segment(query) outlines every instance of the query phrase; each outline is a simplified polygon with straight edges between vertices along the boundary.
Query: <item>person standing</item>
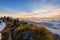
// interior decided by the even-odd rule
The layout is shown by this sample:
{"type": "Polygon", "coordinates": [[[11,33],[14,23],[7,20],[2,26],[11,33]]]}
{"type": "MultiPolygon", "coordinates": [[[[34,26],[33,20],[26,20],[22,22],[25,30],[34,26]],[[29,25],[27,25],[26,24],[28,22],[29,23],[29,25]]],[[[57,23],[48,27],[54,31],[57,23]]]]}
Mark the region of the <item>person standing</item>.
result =
{"type": "Polygon", "coordinates": [[[0,40],[2,40],[2,32],[5,28],[6,26],[5,22],[2,22],[4,21],[0,19],[0,40]]]}

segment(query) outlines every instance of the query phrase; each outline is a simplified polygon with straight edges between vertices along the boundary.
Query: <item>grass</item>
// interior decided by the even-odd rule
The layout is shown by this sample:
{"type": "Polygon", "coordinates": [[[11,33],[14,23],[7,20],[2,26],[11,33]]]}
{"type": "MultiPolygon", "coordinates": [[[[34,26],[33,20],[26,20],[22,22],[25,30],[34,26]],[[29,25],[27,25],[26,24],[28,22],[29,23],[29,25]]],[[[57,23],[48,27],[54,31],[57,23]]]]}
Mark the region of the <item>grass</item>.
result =
{"type": "MultiPolygon", "coordinates": [[[[26,23],[28,24],[24,23],[26,22],[20,21],[17,23],[21,25],[17,27],[14,31],[15,32],[10,32],[12,33],[11,37],[12,35],[12,40],[23,40],[23,34],[22,34],[24,30],[29,30],[32,34],[33,32],[34,40],[54,40],[54,38],[52,34],[53,33],[51,33],[43,26],[39,26],[41,27],[31,24],[26,23]]],[[[2,31],[2,36],[3,34],[2,38],[3,36],[2,40],[8,40],[10,31],[10,29],[13,24],[13,22],[6,22],[7,25],[5,30],[2,31]]]]}

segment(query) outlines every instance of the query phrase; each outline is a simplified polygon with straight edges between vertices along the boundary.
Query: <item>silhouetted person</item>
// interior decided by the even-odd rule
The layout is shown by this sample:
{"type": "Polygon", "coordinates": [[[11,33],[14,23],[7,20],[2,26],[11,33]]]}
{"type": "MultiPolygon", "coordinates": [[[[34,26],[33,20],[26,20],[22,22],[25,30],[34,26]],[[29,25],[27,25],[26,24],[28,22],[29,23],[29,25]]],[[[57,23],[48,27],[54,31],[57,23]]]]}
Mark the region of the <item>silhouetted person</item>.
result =
{"type": "Polygon", "coordinates": [[[6,19],[6,16],[4,16],[4,19],[6,19]]]}
{"type": "Polygon", "coordinates": [[[7,20],[8,23],[9,21],[9,15],[6,20],[7,20]]]}
{"type": "Polygon", "coordinates": [[[19,23],[18,19],[14,19],[14,23],[11,28],[12,31],[18,27],[19,26],[18,21],[19,23]]]}
{"type": "Polygon", "coordinates": [[[6,16],[4,16],[3,19],[4,23],[6,20],[6,16]]]}

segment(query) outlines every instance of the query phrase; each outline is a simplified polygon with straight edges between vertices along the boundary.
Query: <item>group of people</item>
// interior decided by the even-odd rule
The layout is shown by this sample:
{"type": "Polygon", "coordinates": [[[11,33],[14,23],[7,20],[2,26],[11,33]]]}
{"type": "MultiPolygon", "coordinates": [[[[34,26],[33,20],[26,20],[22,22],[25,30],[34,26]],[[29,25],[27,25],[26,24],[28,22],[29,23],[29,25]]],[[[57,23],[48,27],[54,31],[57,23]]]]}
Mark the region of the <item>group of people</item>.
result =
{"type": "MultiPolygon", "coordinates": [[[[17,22],[19,22],[19,19],[14,19],[12,17],[8,17],[4,16],[5,17],[0,17],[0,40],[2,39],[1,35],[2,37],[2,33],[1,33],[6,27],[6,22],[12,22],[12,19],[14,23],[13,25],[12,25],[10,29],[12,33],[16,28],[17,27],[21,25],[17,22]]],[[[23,36],[23,40],[33,40],[33,36],[31,32],[27,30],[26,29],[23,33],[24,37],[23,36]]],[[[23,23],[28,24],[26,22],[23,23]]]]}
{"type": "Polygon", "coordinates": [[[13,20],[14,23],[11,28],[11,30],[14,30],[18,25],[18,19],[12,19],[14,18],[7,16],[9,17],[3,16],[5,17],[0,17],[0,40],[2,39],[1,36],[2,36],[2,32],[6,27],[6,22],[12,22],[13,20]]]}
{"type": "Polygon", "coordinates": [[[3,20],[4,20],[1,16],[0,21],[0,40],[2,39],[2,33],[1,33],[4,28],[5,30],[6,24],[3,20]]]}
{"type": "Polygon", "coordinates": [[[12,21],[12,17],[7,16],[9,17],[3,16],[5,17],[0,17],[0,34],[2,30],[6,27],[6,23],[4,22],[11,22],[12,21]]]}
{"type": "Polygon", "coordinates": [[[5,17],[0,17],[0,20],[4,20],[2,21],[6,22],[12,21],[13,18],[8,16],[9,17],[3,16],[5,17]]]}

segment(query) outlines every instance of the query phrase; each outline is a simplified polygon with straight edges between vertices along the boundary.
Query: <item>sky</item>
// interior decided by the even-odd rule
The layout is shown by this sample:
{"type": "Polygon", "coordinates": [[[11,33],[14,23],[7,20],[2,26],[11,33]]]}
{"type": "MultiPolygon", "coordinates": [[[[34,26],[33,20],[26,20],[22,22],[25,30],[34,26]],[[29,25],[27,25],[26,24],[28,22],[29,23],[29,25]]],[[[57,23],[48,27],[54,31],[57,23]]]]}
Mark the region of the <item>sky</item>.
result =
{"type": "Polygon", "coordinates": [[[17,18],[17,17],[26,18],[33,18],[31,17],[36,18],[48,17],[52,17],[50,16],[55,17],[55,15],[58,16],[58,14],[60,18],[60,0],[0,0],[0,16],[11,16],[17,18]]]}

